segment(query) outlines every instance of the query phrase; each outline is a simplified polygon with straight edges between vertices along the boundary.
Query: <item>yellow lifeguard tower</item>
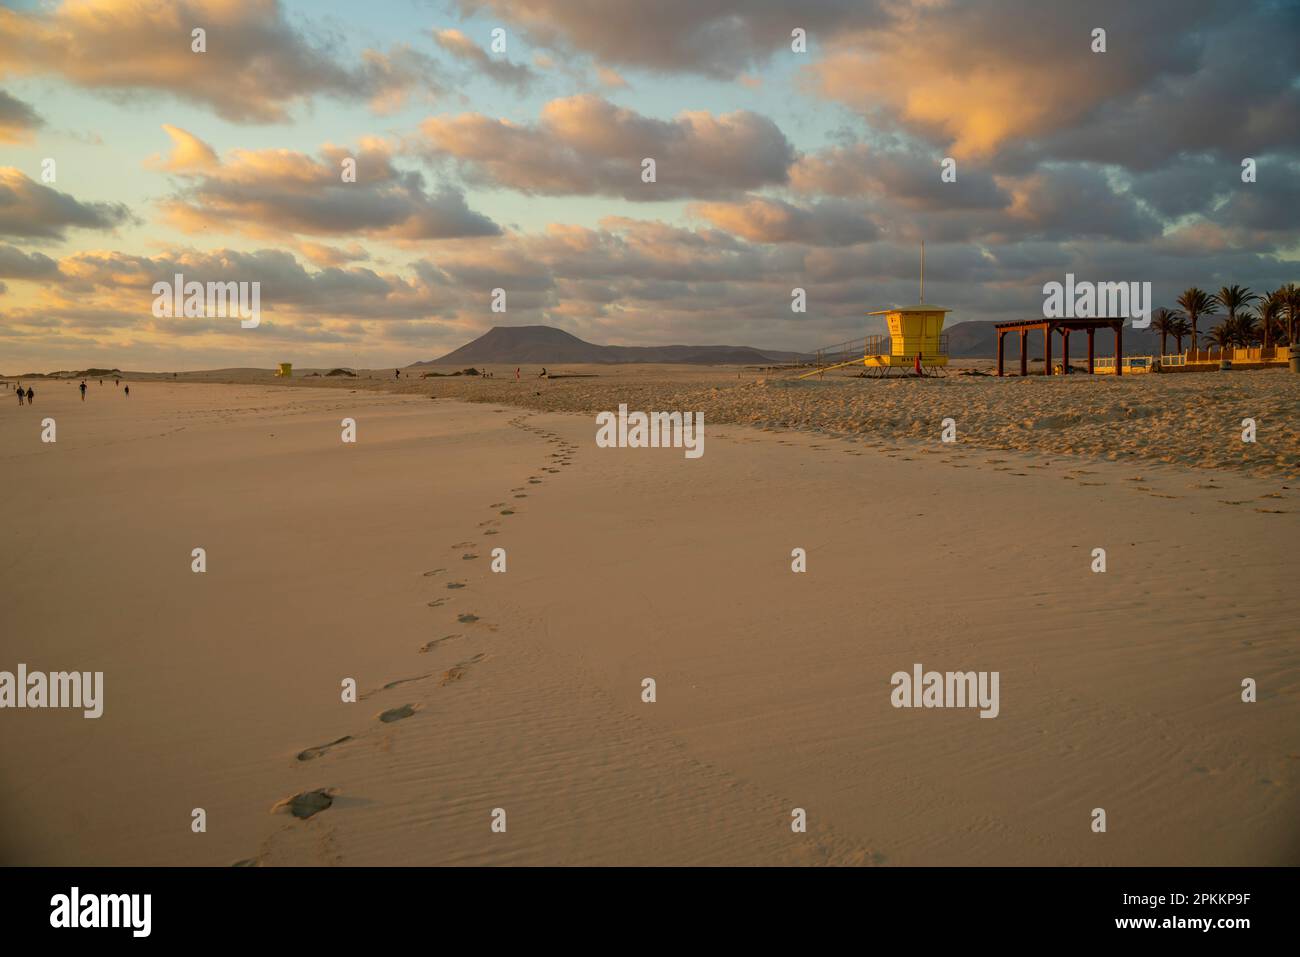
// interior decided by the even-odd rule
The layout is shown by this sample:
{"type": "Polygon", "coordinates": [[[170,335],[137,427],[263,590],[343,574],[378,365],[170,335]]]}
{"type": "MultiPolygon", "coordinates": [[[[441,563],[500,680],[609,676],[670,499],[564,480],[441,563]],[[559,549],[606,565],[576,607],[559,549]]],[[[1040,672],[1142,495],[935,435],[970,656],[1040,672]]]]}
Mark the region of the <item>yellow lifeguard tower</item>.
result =
{"type": "Polygon", "coordinates": [[[280,363],[276,375],[278,377],[291,378],[292,374],[292,363],[280,363]]]}
{"type": "Polygon", "coordinates": [[[949,309],[926,304],[918,304],[877,311],[867,314],[873,316],[884,316],[889,332],[888,337],[868,336],[863,362],[866,367],[886,370],[892,368],[914,369],[919,354],[922,369],[946,366],[948,362],[943,326],[949,309]]]}

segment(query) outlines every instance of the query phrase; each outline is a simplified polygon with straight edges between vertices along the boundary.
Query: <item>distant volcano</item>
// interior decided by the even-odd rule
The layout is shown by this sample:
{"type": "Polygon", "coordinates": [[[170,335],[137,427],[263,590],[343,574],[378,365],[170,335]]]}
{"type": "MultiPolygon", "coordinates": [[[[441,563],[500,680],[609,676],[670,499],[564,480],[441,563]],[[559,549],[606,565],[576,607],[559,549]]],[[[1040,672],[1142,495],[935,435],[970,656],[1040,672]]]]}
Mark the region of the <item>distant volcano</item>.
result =
{"type": "Polygon", "coordinates": [[[744,365],[788,361],[798,354],[779,350],[761,350],[745,346],[710,345],[706,346],[671,345],[667,346],[607,346],[591,344],[555,327],[534,325],[511,327],[495,327],[480,337],[446,355],[430,361],[415,363],[415,367],[433,365],[450,365],[463,366],[497,364],[581,363],[602,364],[625,363],[666,363],[744,365]]]}

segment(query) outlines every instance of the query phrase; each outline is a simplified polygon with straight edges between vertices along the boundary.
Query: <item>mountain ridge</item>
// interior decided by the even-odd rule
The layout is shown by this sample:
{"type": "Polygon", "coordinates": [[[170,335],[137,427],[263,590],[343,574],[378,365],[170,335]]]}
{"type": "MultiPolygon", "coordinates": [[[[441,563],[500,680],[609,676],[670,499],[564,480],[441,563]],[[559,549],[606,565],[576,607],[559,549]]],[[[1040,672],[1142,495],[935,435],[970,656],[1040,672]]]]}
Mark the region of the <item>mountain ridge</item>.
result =
{"type": "Polygon", "coordinates": [[[556,327],[532,325],[528,326],[496,326],[477,338],[453,351],[435,359],[414,363],[412,367],[425,367],[435,365],[476,365],[510,363],[577,363],[600,364],[633,363],[664,363],[742,365],[785,361],[799,354],[782,350],[762,350],[747,346],[713,345],[617,346],[590,343],[556,327]]]}
{"type": "MultiPolygon", "coordinates": [[[[438,358],[413,363],[410,368],[448,365],[461,367],[496,364],[590,364],[657,363],[728,365],[763,365],[810,357],[809,353],[729,345],[619,346],[593,344],[555,327],[530,324],[526,326],[496,326],[474,340],[438,358]]],[[[970,320],[946,327],[951,359],[996,357],[996,334],[994,321],[970,320]]],[[[1149,329],[1137,330],[1128,325],[1124,330],[1124,350],[1127,355],[1155,354],[1159,349],[1159,335],[1149,329]]],[[[1113,355],[1113,339],[1108,330],[1098,332],[1095,343],[1097,355],[1113,355]]],[[[1078,333],[1071,343],[1071,359],[1086,357],[1086,336],[1078,333]]],[[[1036,331],[1027,338],[1030,355],[1042,356],[1042,335],[1036,331]]],[[[1008,359],[1018,355],[1018,337],[1010,334],[1004,342],[1008,359]]],[[[1059,357],[1060,337],[1053,342],[1053,353],[1059,357]]]]}

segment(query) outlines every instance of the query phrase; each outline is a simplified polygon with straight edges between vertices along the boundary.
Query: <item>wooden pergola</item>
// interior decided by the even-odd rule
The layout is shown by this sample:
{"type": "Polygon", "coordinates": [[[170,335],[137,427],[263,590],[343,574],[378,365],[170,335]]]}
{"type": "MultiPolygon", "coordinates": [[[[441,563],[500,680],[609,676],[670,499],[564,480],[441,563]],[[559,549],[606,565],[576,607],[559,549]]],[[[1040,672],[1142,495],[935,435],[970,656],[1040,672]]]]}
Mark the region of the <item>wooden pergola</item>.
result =
{"type": "Polygon", "coordinates": [[[1059,333],[1062,339],[1063,374],[1069,374],[1069,336],[1072,331],[1086,331],[1088,339],[1088,371],[1091,375],[1095,371],[1094,354],[1094,336],[1097,329],[1108,328],[1113,329],[1115,337],[1115,375],[1122,375],[1122,336],[1123,318],[1058,318],[1015,321],[995,324],[997,335],[997,376],[1004,376],[1004,338],[1007,333],[1018,332],[1020,348],[1020,376],[1028,375],[1027,339],[1029,332],[1042,329],[1044,339],[1044,375],[1052,375],[1052,334],[1059,333]]]}

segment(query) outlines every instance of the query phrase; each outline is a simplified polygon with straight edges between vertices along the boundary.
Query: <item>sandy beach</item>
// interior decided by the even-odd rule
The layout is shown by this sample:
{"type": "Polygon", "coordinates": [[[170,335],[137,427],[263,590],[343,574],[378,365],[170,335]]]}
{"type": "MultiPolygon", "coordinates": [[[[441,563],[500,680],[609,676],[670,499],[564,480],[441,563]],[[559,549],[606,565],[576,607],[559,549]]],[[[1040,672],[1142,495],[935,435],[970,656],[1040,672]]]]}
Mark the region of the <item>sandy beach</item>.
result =
{"type": "Polygon", "coordinates": [[[7,772],[0,786],[0,862],[12,864],[536,864],[1207,865],[1300,863],[1300,650],[1296,645],[1300,378],[1284,372],[1010,380],[955,375],[931,382],[789,381],[743,369],[621,366],[551,370],[596,378],[447,378],[272,379],[251,371],[131,378],[131,396],[92,380],[84,405],[71,381],[35,380],[35,407],[0,410],[0,465],[12,482],[4,511],[2,668],[103,671],[104,715],[19,709],[0,723],[7,772]],[[704,412],[706,452],[596,447],[594,412],[629,408],[704,412]],[[1000,673],[1000,712],[893,707],[890,675],[914,667],[1000,673]],[[323,788],[330,806],[302,820],[276,804],[323,788]],[[942,418],[955,419],[957,442],[940,442],[942,418]],[[40,441],[45,416],[57,420],[57,442],[40,441]],[[342,419],[356,420],[357,442],[340,441],[342,419]],[[1257,442],[1240,441],[1245,417],[1257,420],[1257,442]],[[206,549],[207,571],[191,571],[193,548],[206,549]],[[806,550],[807,572],[791,572],[794,548],[806,550]],[[1241,701],[1244,678],[1258,683],[1258,701],[1241,701]],[[1093,549],[1106,549],[1107,571],[1092,572],[1093,549]],[[807,812],[807,833],[790,829],[795,808],[807,812]],[[1106,833],[1092,831],[1093,809],[1106,809],[1106,833]],[[206,811],[206,832],[191,830],[193,809],[206,811]],[[495,548],[505,549],[506,572],[492,572],[495,548]],[[350,677],[360,700],[340,700],[350,677]]]}

